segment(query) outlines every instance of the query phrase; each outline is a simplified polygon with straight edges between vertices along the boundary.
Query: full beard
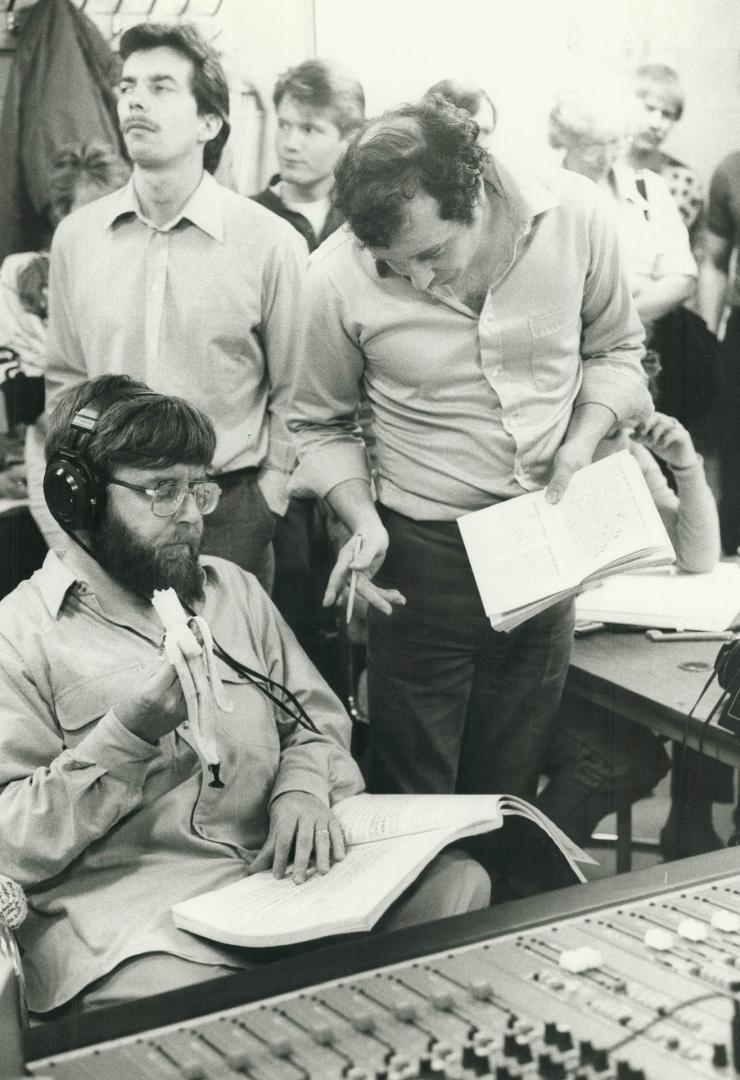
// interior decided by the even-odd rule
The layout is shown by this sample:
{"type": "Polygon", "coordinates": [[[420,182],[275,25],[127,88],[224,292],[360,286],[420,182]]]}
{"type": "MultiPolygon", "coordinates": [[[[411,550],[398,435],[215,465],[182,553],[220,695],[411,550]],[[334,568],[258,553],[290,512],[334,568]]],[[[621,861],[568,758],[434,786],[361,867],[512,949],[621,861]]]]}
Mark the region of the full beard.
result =
{"type": "Polygon", "coordinates": [[[97,561],[119,584],[150,599],[155,589],[173,588],[182,600],[190,603],[203,600],[203,573],[198,561],[201,542],[200,534],[191,529],[183,529],[182,536],[173,533],[173,540],[181,541],[175,545],[167,544],[160,547],[142,540],[118,517],[108,509],[95,538],[94,550],[97,561]]]}

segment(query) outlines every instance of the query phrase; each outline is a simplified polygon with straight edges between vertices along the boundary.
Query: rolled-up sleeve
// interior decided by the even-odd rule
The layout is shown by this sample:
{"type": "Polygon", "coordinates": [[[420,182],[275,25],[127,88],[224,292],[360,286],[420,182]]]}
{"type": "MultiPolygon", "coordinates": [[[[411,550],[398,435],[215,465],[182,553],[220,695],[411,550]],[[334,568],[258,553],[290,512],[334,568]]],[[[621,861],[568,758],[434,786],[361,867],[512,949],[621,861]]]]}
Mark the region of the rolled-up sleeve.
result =
{"type": "Polygon", "coordinates": [[[581,353],[583,364],[583,382],[575,404],[597,403],[609,408],[620,422],[639,419],[650,414],[654,409],[641,363],[644,352],[644,331],[632,299],[618,241],[615,216],[606,200],[598,199],[594,203],[589,232],[591,257],[585,283],[581,312],[582,320],[581,353]]]}
{"type": "Polygon", "coordinates": [[[353,336],[343,301],[322,264],[314,262],[310,265],[305,290],[302,323],[302,339],[293,387],[293,394],[288,426],[295,436],[300,464],[293,482],[296,487],[310,490],[322,498],[337,484],[350,479],[370,479],[365,447],[357,420],[364,363],[362,351],[353,336]]]}

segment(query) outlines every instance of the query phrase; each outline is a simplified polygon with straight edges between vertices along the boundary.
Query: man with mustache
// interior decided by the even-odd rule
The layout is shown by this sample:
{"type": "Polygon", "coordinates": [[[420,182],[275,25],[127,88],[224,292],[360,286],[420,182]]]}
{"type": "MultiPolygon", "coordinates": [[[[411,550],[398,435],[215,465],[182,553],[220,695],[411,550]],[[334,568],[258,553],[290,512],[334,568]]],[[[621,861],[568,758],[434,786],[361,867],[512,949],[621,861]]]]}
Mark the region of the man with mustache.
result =
{"type": "Polygon", "coordinates": [[[282,420],[295,349],[296,319],[306,255],[305,244],[289,225],[253,202],[219,185],[212,177],[228,135],[229,92],[222,66],[214,50],[192,26],[150,23],[137,25],[123,33],[119,47],[123,63],[118,112],[134,173],[128,186],[65,220],[52,246],[49,309],[49,355],[46,373],[49,412],[64,390],[80,380],[109,372],[125,372],[163,392],[181,395],[212,417],[218,437],[214,465],[224,496],[205,529],[204,550],[229,558],[257,574],[267,588],[272,582],[272,536],[276,517],[288,508],[287,483],[294,461],[292,443],[282,420]]]}
{"type": "MultiPolygon", "coordinates": [[[[125,376],[104,376],[66,392],[50,420],[45,491],[50,509],[77,540],[61,557],[51,551],[41,570],[0,603],[0,867],[27,891],[30,914],[19,931],[31,1010],[42,1013],[74,1000],[99,1007],[198,982],[265,961],[270,952],[229,948],[175,929],[170,910],[172,903],[226,885],[253,871],[271,868],[282,878],[292,855],[294,881],[304,881],[310,857],[323,874],[344,854],[342,831],[330,807],[364,786],[348,750],[350,723],[340,703],[315,671],[256,579],[228,561],[199,555],[204,520],[217,506],[220,489],[207,472],[217,439],[209,419],[183,400],[158,394],[125,376]],[[209,782],[174,667],[161,657],[163,627],[150,600],[154,589],[171,588],[209,625],[215,639],[239,664],[215,660],[233,711],[216,710],[213,727],[220,758],[220,786],[209,782]],[[257,673],[271,678],[272,699],[257,686],[257,673]]],[[[491,891],[482,868],[458,852],[438,858],[385,916],[388,928],[487,905],[491,891]]]]}

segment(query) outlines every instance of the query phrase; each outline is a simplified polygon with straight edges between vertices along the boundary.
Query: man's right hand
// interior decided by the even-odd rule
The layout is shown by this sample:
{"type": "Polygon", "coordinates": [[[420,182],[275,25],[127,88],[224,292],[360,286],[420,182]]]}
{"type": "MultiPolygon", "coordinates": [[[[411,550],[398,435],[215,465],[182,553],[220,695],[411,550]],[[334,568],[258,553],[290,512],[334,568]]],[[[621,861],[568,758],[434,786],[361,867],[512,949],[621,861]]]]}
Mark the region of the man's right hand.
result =
{"type": "Polygon", "coordinates": [[[135,735],[154,745],[164,735],[173,730],[187,719],[187,708],[179,678],[175,669],[168,661],[162,660],[152,672],[145,678],[131,696],[114,705],[115,714],[123,725],[135,735]]]}
{"type": "Polygon", "coordinates": [[[328,607],[335,603],[340,596],[348,592],[352,572],[357,571],[357,593],[368,603],[387,615],[392,613],[393,605],[405,605],[405,597],[395,589],[383,589],[373,584],[372,579],[383,563],[388,548],[388,533],[379,523],[376,528],[364,530],[352,535],[342,547],[330,576],[323,600],[323,606],[328,607]],[[359,553],[355,555],[357,536],[363,538],[359,553]]]}

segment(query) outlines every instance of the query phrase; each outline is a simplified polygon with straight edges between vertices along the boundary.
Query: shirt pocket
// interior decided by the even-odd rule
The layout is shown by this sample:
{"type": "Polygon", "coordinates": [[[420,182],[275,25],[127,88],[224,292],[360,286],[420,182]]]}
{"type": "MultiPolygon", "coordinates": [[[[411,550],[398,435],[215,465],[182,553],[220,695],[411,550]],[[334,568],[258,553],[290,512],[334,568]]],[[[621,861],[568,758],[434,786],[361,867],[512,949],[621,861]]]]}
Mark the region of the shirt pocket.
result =
{"type": "Polygon", "coordinates": [[[260,754],[267,750],[269,757],[279,758],[280,744],[278,729],[275,718],[275,707],[263,692],[248,679],[238,674],[217,657],[214,663],[222,682],[224,698],[232,704],[232,711],[228,712],[215,708],[214,713],[220,737],[242,748],[259,749],[260,754]]]}
{"type": "Polygon", "coordinates": [[[539,315],[530,317],[528,321],[532,340],[531,363],[531,377],[536,388],[541,391],[551,390],[565,385],[570,375],[575,375],[580,367],[580,343],[581,321],[580,312],[569,306],[539,315]]]}
{"type": "Polygon", "coordinates": [[[135,663],[112,670],[105,670],[66,686],[55,695],[55,708],[57,721],[61,730],[64,743],[68,749],[74,748],[112,707],[130,696],[132,687],[138,684],[143,668],[141,664],[135,663]]]}

